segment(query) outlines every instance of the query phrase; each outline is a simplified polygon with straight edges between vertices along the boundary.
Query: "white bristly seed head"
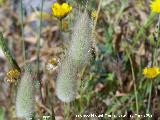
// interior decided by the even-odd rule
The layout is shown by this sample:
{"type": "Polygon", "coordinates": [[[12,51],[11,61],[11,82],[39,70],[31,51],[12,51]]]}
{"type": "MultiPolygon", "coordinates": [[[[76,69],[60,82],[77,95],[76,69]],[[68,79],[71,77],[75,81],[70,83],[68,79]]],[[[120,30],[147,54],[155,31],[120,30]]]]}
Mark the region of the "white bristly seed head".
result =
{"type": "Polygon", "coordinates": [[[90,56],[92,36],[92,28],[91,21],[86,11],[83,13],[82,13],[78,16],[74,26],[72,37],[70,42],[70,46],[64,60],[63,60],[61,65],[60,68],[57,79],[56,92],[57,95],[60,100],[64,102],[69,102],[73,101],[76,97],[78,89],[77,80],[77,74],[84,65],[88,63],[90,56]]]}
{"type": "Polygon", "coordinates": [[[92,22],[88,15],[86,11],[84,13],[80,13],[78,19],[77,17],[77,21],[75,23],[74,27],[71,41],[69,50],[68,55],[69,56],[76,61],[79,66],[81,66],[87,63],[88,63],[90,57],[90,53],[89,51],[91,50],[92,38],[92,22]]]}
{"type": "Polygon", "coordinates": [[[24,119],[29,120],[32,116],[34,112],[34,95],[33,91],[34,92],[33,88],[32,79],[30,72],[26,71],[25,71],[24,75],[23,75],[21,80],[19,86],[17,93],[16,104],[16,113],[17,117],[22,118],[26,118],[24,119]]]}
{"type": "Polygon", "coordinates": [[[77,77],[77,69],[75,65],[74,65],[72,60],[68,58],[66,58],[61,65],[60,68],[57,80],[56,91],[56,93],[59,99],[64,102],[70,102],[74,100],[76,96],[77,92],[77,83],[76,79],[77,77]]]}

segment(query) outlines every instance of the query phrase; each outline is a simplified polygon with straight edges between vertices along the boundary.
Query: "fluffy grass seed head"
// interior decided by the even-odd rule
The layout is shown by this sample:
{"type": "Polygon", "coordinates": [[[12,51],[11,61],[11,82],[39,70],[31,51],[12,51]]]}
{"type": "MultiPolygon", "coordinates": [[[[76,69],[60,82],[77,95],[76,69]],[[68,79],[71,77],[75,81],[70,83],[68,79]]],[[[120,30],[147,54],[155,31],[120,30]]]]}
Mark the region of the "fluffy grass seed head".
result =
{"type": "Polygon", "coordinates": [[[159,68],[155,66],[153,67],[146,68],[148,67],[144,68],[143,73],[145,77],[149,78],[153,79],[151,78],[156,78],[160,73],[160,68],[159,68]]]}
{"type": "Polygon", "coordinates": [[[72,8],[73,7],[66,3],[59,4],[58,2],[55,2],[52,6],[52,12],[55,17],[60,18],[65,18],[63,17],[67,16],[67,14],[71,12],[72,8]]]}
{"type": "Polygon", "coordinates": [[[160,0],[153,0],[155,1],[151,1],[150,6],[150,7],[152,11],[160,14],[160,0]]]}
{"type": "Polygon", "coordinates": [[[74,61],[68,57],[66,57],[62,62],[61,66],[60,64],[60,69],[58,74],[56,86],[56,92],[57,96],[61,101],[65,102],[69,102],[73,101],[76,98],[77,94],[77,86],[78,88],[77,83],[77,66],[78,65],[74,64],[74,61]]]}
{"type": "Polygon", "coordinates": [[[72,37],[70,42],[70,46],[64,60],[63,60],[61,65],[60,66],[59,75],[58,73],[56,88],[56,93],[59,99],[64,102],[70,102],[74,100],[76,98],[78,90],[77,75],[81,68],[89,61],[90,55],[92,36],[92,31],[91,20],[88,15],[86,11],[84,13],[80,13],[78,16],[73,29],[72,37]]]}
{"type": "Polygon", "coordinates": [[[84,64],[88,63],[89,60],[91,56],[90,57],[92,42],[92,21],[89,17],[88,13],[86,11],[84,12],[79,14],[74,26],[73,31],[72,37],[71,39],[69,51],[68,53],[70,57],[76,61],[79,66],[83,66],[84,64]]]}
{"type": "Polygon", "coordinates": [[[16,100],[16,114],[18,118],[23,118],[27,119],[27,120],[31,118],[34,112],[34,95],[32,80],[30,72],[26,71],[25,71],[24,75],[23,75],[20,83],[18,88],[16,100]]]}

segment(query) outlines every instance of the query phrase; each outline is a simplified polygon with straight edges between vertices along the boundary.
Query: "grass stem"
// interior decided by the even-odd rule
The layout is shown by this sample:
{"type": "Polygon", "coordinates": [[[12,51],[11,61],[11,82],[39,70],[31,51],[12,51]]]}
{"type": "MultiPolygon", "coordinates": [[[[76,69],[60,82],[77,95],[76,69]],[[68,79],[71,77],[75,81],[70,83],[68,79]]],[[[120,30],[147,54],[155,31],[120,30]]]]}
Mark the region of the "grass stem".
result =
{"type": "Polygon", "coordinates": [[[132,74],[132,78],[134,83],[134,91],[136,102],[136,113],[139,114],[139,105],[138,101],[137,88],[135,79],[135,75],[134,71],[133,64],[131,57],[127,49],[126,51],[130,62],[132,74]]]}
{"type": "MultiPolygon", "coordinates": [[[[93,24],[92,35],[94,35],[97,23],[99,14],[101,7],[102,0],[100,0],[99,3],[96,15],[95,19],[93,24]]],[[[93,46],[95,49],[96,43],[96,42],[93,38],[93,46]]]]}
{"type": "MultiPolygon", "coordinates": [[[[158,56],[158,51],[157,51],[159,46],[159,42],[160,32],[160,14],[158,17],[158,21],[157,26],[158,24],[157,28],[158,26],[158,32],[157,39],[156,43],[157,41],[156,46],[152,54],[153,54],[153,61],[152,62],[153,66],[157,66],[158,65],[158,61],[156,59],[158,56]]],[[[151,81],[149,94],[148,103],[147,109],[146,113],[148,114],[150,110],[151,99],[152,89],[152,84],[153,84],[152,80],[149,81],[151,81]]]]}
{"type": "Polygon", "coordinates": [[[41,3],[40,14],[41,12],[40,17],[39,31],[39,35],[37,41],[37,45],[36,49],[37,47],[36,51],[37,57],[36,65],[37,77],[38,82],[39,80],[39,86],[40,84],[39,88],[40,92],[40,97],[43,104],[45,102],[43,100],[41,88],[42,86],[40,78],[40,41],[41,37],[42,25],[42,14],[43,10],[44,0],[41,0],[41,3]]]}
{"type": "Polygon", "coordinates": [[[153,85],[152,80],[149,81],[151,81],[150,86],[149,96],[148,101],[147,109],[146,114],[149,114],[150,109],[151,99],[152,87],[152,83],[153,85]]]}
{"type": "Polygon", "coordinates": [[[20,6],[21,20],[21,35],[22,47],[22,51],[24,63],[25,63],[26,57],[25,45],[24,36],[24,28],[23,24],[24,20],[23,21],[24,11],[23,6],[23,2],[22,1],[24,0],[20,0],[20,6]]]}

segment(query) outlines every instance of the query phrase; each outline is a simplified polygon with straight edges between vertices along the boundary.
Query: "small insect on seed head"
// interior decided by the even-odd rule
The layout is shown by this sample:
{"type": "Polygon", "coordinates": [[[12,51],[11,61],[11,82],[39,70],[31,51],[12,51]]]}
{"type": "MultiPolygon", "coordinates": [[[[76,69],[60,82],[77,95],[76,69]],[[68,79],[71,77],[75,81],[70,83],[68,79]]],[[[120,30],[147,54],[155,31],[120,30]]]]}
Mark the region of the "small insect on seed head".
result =
{"type": "Polygon", "coordinates": [[[56,69],[57,67],[57,63],[58,65],[57,60],[55,57],[51,57],[48,61],[46,65],[46,69],[51,72],[52,71],[56,69]]]}

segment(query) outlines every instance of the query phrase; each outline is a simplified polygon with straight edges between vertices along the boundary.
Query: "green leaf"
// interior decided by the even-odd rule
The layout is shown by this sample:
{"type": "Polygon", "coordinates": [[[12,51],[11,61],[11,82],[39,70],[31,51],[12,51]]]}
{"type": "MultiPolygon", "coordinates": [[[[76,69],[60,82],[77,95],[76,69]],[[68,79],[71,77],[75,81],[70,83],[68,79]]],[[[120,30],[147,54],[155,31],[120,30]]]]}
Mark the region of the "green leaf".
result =
{"type": "Polygon", "coordinates": [[[1,107],[0,110],[0,120],[4,120],[4,111],[1,107]]]}
{"type": "Polygon", "coordinates": [[[112,73],[108,73],[107,78],[107,80],[113,81],[114,77],[114,74],[112,73]]]}

